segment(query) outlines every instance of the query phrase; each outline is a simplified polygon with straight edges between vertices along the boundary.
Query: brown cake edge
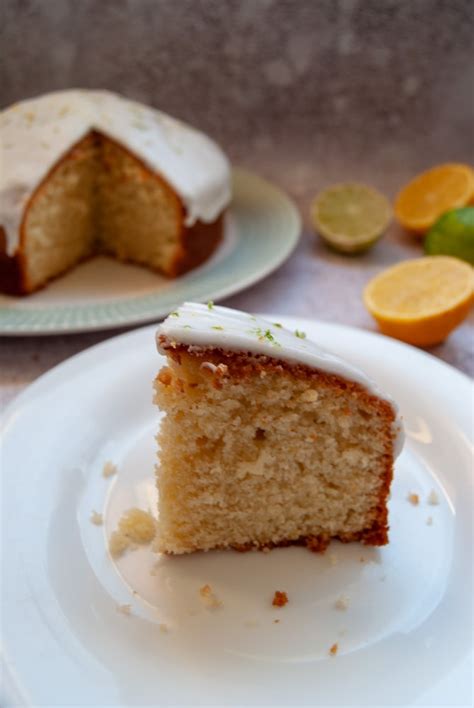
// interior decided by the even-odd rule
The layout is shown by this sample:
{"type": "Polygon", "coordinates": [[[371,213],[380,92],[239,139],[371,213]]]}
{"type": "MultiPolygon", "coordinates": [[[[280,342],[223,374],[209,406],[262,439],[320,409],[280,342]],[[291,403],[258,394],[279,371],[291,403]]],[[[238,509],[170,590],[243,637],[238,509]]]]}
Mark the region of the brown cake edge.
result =
{"type": "Polygon", "coordinates": [[[388,544],[388,526],[386,520],[378,519],[370,528],[351,534],[329,536],[325,535],[309,536],[302,536],[295,539],[285,539],[275,542],[221,545],[203,551],[203,549],[197,548],[191,551],[184,553],[174,553],[166,550],[162,553],[169,556],[180,555],[184,555],[195,552],[204,552],[216,550],[233,550],[242,553],[254,551],[264,552],[278,548],[283,548],[293,546],[304,546],[310,551],[314,553],[324,554],[332,541],[336,540],[344,544],[358,542],[368,546],[383,546],[388,544]]]}

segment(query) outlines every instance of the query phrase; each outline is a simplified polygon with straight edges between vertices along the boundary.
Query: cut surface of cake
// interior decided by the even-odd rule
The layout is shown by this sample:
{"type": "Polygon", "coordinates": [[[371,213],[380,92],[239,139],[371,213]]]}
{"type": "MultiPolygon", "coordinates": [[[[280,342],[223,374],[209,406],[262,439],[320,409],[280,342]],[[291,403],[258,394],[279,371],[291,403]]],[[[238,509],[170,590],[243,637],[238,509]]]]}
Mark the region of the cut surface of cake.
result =
{"type": "Polygon", "coordinates": [[[70,90],[48,94],[19,103],[0,113],[1,146],[0,197],[0,291],[13,294],[28,294],[93,254],[107,254],[119,260],[142,265],[170,277],[175,277],[204,262],[213,252],[222,238],[224,212],[231,199],[231,180],[229,163],[220,148],[204,134],[161,112],[107,91],[70,90]]]}
{"type": "Polygon", "coordinates": [[[376,387],[360,370],[321,349],[301,332],[292,332],[279,325],[245,313],[212,305],[185,303],[157,328],[157,347],[168,360],[155,379],[155,402],[164,413],[159,434],[159,462],[157,466],[159,517],[155,550],[175,554],[218,548],[252,549],[303,543],[313,550],[322,552],[332,538],[381,546],[388,542],[387,502],[395,458],[403,443],[402,427],[395,404],[376,387]]]}

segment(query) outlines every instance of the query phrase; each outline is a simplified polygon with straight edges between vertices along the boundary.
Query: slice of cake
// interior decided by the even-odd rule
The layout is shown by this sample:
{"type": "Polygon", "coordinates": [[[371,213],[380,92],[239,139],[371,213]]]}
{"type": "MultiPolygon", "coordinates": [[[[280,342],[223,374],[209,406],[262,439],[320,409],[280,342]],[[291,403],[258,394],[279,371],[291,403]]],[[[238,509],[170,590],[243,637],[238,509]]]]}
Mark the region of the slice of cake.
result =
{"type": "Polygon", "coordinates": [[[219,147],[205,135],[159,111],[106,91],[69,90],[45,95],[19,103],[0,113],[1,142],[0,197],[0,291],[15,294],[26,294],[34,291],[86,258],[99,253],[108,254],[120,260],[142,265],[172,278],[200,264],[210,256],[222,238],[224,212],[231,198],[231,179],[229,163],[219,147]]]}
{"type": "Polygon", "coordinates": [[[401,424],[394,404],[358,369],[319,348],[300,331],[291,332],[279,325],[227,308],[187,303],[169,316],[157,329],[157,346],[168,359],[155,380],[155,402],[165,414],[158,438],[160,448],[157,481],[159,496],[159,518],[156,551],[175,554],[218,548],[250,549],[301,543],[316,551],[324,550],[331,538],[380,546],[388,543],[387,502],[395,456],[402,446],[401,424]]]}

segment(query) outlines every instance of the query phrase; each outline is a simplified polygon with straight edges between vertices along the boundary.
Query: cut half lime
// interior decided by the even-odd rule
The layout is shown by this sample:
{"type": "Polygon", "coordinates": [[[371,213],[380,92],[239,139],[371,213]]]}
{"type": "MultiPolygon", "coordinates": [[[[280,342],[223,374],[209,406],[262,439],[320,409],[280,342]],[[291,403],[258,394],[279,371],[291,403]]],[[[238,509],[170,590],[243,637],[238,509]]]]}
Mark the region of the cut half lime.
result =
{"type": "Polygon", "coordinates": [[[449,211],[442,215],[430,230],[425,238],[424,247],[425,253],[429,255],[448,255],[456,257],[474,265],[474,207],[465,207],[449,211]]]}
{"type": "Polygon", "coordinates": [[[383,234],[390,222],[392,215],[392,211],[388,200],[376,190],[363,184],[353,183],[345,183],[332,186],[320,193],[314,200],[311,207],[311,216],[313,225],[323,239],[335,250],[346,253],[356,253],[364,251],[371,247],[383,234]]]}

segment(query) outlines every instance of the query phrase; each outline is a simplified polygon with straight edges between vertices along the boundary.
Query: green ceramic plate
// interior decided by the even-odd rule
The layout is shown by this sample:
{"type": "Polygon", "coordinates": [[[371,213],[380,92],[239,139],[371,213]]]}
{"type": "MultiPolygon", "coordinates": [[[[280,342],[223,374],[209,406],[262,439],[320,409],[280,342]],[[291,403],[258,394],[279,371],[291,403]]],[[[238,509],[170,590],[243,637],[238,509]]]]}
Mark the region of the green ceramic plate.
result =
{"type": "Polygon", "coordinates": [[[42,291],[25,298],[0,296],[0,335],[73,333],[126,326],[160,319],[186,300],[203,301],[226,297],[248,287],[269,274],[288,258],[298,240],[301,224],[297,208],[279,189],[253,174],[237,168],[233,176],[234,197],[227,219],[224,241],[214,256],[202,266],[175,280],[169,280],[138,267],[121,264],[108,258],[96,258],[81,265],[72,272],[52,283],[42,291]]]}

